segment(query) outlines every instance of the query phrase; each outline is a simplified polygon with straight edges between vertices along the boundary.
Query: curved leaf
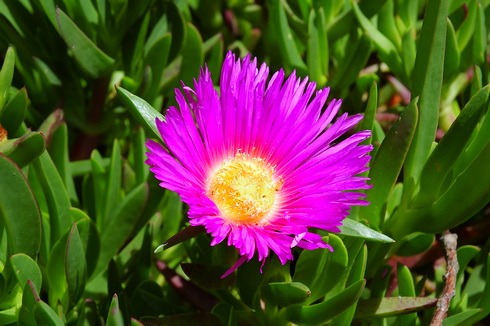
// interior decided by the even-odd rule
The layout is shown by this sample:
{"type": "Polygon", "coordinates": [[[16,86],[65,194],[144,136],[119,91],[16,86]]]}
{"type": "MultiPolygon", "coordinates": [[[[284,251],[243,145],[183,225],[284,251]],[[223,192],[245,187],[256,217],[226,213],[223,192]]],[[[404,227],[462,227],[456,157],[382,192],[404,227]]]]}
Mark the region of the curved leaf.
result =
{"type": "Polygon", "coordinates": [[[0,71],[0,112],[1,114],[5,103],[7,102],[11,84],[12,83],[13,75],[15,64],[15,52],[13,47],[9,47],[6,53],[4,62],[0,71]]]}
{"type": "Polygon", "coordinates": [[[11,254],[20,253],[24,253],[35,259],[40,249],[41,241],[41,217],[36,200],[21,170],[8,158],[4,155],[0,153],[0,215],[3,220],[7,232],[9,252],[11,254]]]}
{"type": "Polygon", "coordinates": [[[165,120],[164,116],[152,107],[151,105],[141,98],[137,96],[132,94],[128,91],[123,88],[115,86],[119,96],[124,105],[127,107],[133,116],[143,127],[151,132],[151,138],[159,138],[161,141],[161,137],[156,125],[155,119],[157,118],[162,121],[166,121],[165,120]]]}
{"type": "Polygon", "coordinates": [[[75,305],[81,297],[85,289],[85,286],[87,274],[85,255],[82,242],[77,228],[77,224],[74,223],[68,236],[65,253],[65,270],[70,302],[71,305],[75,305]]]}
{"type": "Polygon", "coordinates": [[[30,256],[21,253],[10,256],[10,261],[16,277],[21,288],[24,289],[27,285],[29,279],[38,293],[40,292],[42,283],[42,275],[38,265],[30,256]]]}
{"type": "Polygon", "coordinates": [[[435,306],[437,302],[437,298],[419,297],[386,297],[384,298],[376,298],[364,300],[359,300],[357,308],[355,318],[372,318],[391,317],[424,310],[435,306]]]}
{"type": "Polygon", "coordinates": [[[66,14],[58,7],[56,10],[58,24],[60,32],[68,47],[72,52],[75,59],[78,62],[85,72],[93,78],[98,78],[107,74],[115,63],[115,60],[100,50],[66,14]]]}
{"type": "Polygon", "coordinates": [[[387,243],[391,243],[395,241],[389,237],[370,228],[361,223],[348,218],[343,220],[343,225],[339,226],[342,235],[355,237],[373,241],[387,243]]]}
{"type": "Polygon", "coordinates": [[[308,298],[310,296],[311,292],[307,286],[299,282],[273,282],[266,285],[263,289],[263,294],[266,300],[273,304],[283,307],[286,307],[295,304],[299,304],[305,302],[308,298]]]}
{"type": "Polygon", "coordinates": [[[347,288],[332,298],[329,299],[317,304],[309,306],[302,306],[296,305],[287,308],[286,313],[290,321],[300,324],[322,324],[327,322],[344,311],[356,302],[360,296],[366,282],[365,280],[360,280],[347,288]]]}

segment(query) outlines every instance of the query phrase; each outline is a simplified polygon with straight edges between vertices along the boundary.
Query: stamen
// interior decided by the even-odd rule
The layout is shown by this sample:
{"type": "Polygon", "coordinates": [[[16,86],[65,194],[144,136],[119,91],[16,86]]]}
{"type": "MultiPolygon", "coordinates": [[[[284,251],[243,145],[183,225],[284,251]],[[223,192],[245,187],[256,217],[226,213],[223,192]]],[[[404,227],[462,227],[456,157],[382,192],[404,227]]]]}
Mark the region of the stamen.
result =
{"type": "Polygon", "coordinates": [[[267,220],[267,217],[273,207],[276,196],[276,192],[282,187],[283,181],[281,177],[274,179],[274,169],[270,164],[266,164],[263,159],[252,157],[246,154],[238,153],[235,157],[224,162],[210,180],[210,185],[208,189],[208,195],[218,207],[223,216],[230,221],[238,223],[259,224],[267,220]]]}

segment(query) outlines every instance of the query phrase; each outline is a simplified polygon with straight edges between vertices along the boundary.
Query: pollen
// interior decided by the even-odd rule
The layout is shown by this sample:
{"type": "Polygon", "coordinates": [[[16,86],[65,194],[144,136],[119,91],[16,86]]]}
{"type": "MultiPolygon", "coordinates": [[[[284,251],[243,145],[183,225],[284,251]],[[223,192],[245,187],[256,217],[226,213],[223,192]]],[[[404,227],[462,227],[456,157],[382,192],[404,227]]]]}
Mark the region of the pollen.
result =
{"type": "Polygon", "coordinates": [[[283,182],[282,178],[278,177],[274,178],[274,167],[265,163],[263,159],[249,156],[248,154],[238,153],[235,157],[224,161],[218,169],[210,179],[208,190],[208,195],[221,212],[222,216],[231,222],[242,224],[262,224],[266,222],[269,215],[273,209],[276,198],[276,194],[282,186],[283,182]]]}

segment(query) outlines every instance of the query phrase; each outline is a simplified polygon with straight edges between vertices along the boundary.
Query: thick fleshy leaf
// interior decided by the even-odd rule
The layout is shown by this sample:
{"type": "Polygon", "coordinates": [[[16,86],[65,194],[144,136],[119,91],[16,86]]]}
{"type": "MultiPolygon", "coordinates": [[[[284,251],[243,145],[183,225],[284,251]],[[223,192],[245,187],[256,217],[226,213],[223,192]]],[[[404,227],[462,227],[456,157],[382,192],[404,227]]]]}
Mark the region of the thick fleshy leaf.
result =
{"type": "Polygon", "coordinates": [[[380,229],[383,224],[384,216],[388,199],[397,180],[410,147],[413,138],[418,116],[417,103],[417,98],[406,107],[399,119],[392,127],[384,139],[375,156],[371,164],[371,168],[368,174],[374,187],[366,191],[369,199],[370,205],[361,207],[359,210],[360,218],[364,218],[368,220],[371,226],[376,229],[380,229]]]}
{"type": "Polygon", "coordinates": [[[205,61],[209,71],[210,71],[211,75],[215,80],[219,80],[221,70],[221,66],[223,61],[224,45],[223,34],[217,34],[210,38],[203,43],[203,49],[205,53],[205,61]]]}
{"type": "Polygon", "coordinates": [[[461,55],[458,45],[457,40],[456,33],[452,23],[448,18],[447,23],[446,48],[445,54],[444,65],[444,72],[447,76],[451,76],[459,71],[461,55]]]}
{"type": "Polygon", "coordinates": [[[144,93],[143,97],[149,100],[152,104],[156,106],[155,98],[159,92],[161,84],[163,72],[168,64],[168,58],[171,46],[172,40],[172,34],[168,32],[160,37],[157,41],[155,41],[149,49],[145,49],[145,55],[144,59],[145,65],[151,69],[151,80],[147,86],[144,93]]]}
{"type": "Polygon", "coordinates": [[[120,309],[119,302],[119,300],[117,294],[114,294],[110,305],[106,323],[106,326],[124,326],[125,324],[123,315],[120,309]]]}
{"type": "Polygon", "coordinates": [[[471,39],[474,35],[475,26],[477,11],[477,0],[470,0],[466,2],[467,4],[467,13],[464,20],[461,25],[458,29],[457,36],[458,42],[458,46],[461,51],[465,49],[465,47],[469,44],[471,39]]]}
{"type": "Polygon", "coordinates": [[[421,253],[427,250],[431,247],[435,240],[435,235],[433,234],[416,232],[408,235],[399,241],[400,245],[396,252],[396,254],[400,256],[407,257],[413,256],[421,253]]]}
{"type": "Polygon", "coordinates": [[[53,311],[49,305],[42,301],[38,301],[34,307],[34,315],[38,325],[55,326],[63,326],[64,324],[57,314],[53,311]]]}
{"type": "Polygon", "coordinates": [[[283,57],[286,68],[291,71],[295,68],[301,76],[307,72],[307,67],[303,61],[293,38],[291,34],[293,34],[289,26],[284,6],[282,5],[280,0],[273,0],[270,6],[270,19],[275,29],[276,27],[277,43],[279,47],[279,51],[283,57]]]}
{"type": "Polygon", "coordinates": [[[93,78],[98,78],[103,76],[110,72],[110,70],[114,64],[115,60],[100,50],[93,41],[88,38],[78,26],[58,7],[56,11],[57,16],[57,20],[60,32],[67,45],[68,49],[72,52],[75,59],[89,76],[93,78]]]}
{"type": "Polygon", "coordinates": [[[343,225],[339,226],[342,235],[355,237],[377,242],[390,243],[394,242],[394,240],[387,236],[372,229],[361,223],[348,218],[343,220],[343,225]]]}
{"type": "Polygon", "coordinates": [[[145,132],[143,128],[137,128],[132,136],[132,144],[131,148],[133,160],[132,165],[133,169],[134,168],[136,180],[137,184],[141,184],[147,179],[149,172],[149,168],[144,162],[146,158],[146,149],[145,142],[146,144],[145,132]]]}
{"type": "Polygon", "coordinates": [[[414,200],[414,206],[420,205],[420,206],[432,204],[438,197],[441,186],[446,177],[453,167],[459,156],[464,155],[464,150],[471,137],[472,133],[476,126],[489,96],[490,86],[489,84],[474,95],[465,106],[450,128],[433,151],[423,168],[420,179],[420,192],[414,200]]]}
{"type": "Polygon", "coordinates": [[[26,114],[28,101],[27,92],[25,87],[23,87],[8,101],[3,109],[4,110],[0,109],[0,125],[7,130],[12,139],[24,120],[26,114]]]}
{"type": "Polygon", "coordinates": [[[76,223],[74,223],[67,240],[65,255],[65,270],[69,296],[71,305],[76,305],[78,301],[81,297],[85,289],[85,286],[87,274],[87,268],[83,246],[77,227],[76,223]]]}
{"type": "Polygon", "coordinates": [[[180,74],[179,79],[187,85],[192,85],[192,80],[199,74],[199,70],[203,63],[204,59],[204,55],[202,38],[199,32],[195,26],[190,23],[188,23],[186,27],[186,40],[183,46],[181,51],[182,55],[182,62],[180,74]]]}
{"type": "Polygon", "coordinates": [[[6,155],[20,167],[26,166],[33,161],[42,154],[45,150],[45,139],[41,133],[29,131],[21,137],[16,139],[10,139],[0,144],[0,152],[6,155]]]}
{"type": "MultiPolygon", "coordinates": [[[[370,88],[368,101],[367,102],[365,111],[364,116],[359,126],[359,131],[364,130],[372,130],[374,126],[374,122],[376,114],[378,103],[378,86],[376,82],[373,82],[370,88]]],[[[372,136],[370,138],[364,141],[363,144],[372,144],[372,136]]]]}
{"type": "Polygon", "coordinates": [[[490,141],[479,156],[455,179],[453,183],[444,194],[443,193],[434,204],[430,206],[429,221],[424,213],[425,209],[416,209],[410,212],[410,222],[416,231],[436,233],[459,225],[471,217],[486,205],[490,199],[490,174],[486,173],[479,173],[486,169],[490,160],[490,141]]]}
{"type": "Polygon", "coordinates": [[[8,96],[13,77],[13,75],[15,64],[15,52],[13,48],[9,47],[5,56],[5,59],[3,63],[2,67],[0,71],[0,114],[3,114],[3,109],[4,105],[8,100],[8,96]]]}
{"type": "Polygon", "coordinates": [[[299,282],[273,282],[268,284],[263,288],[262,292],[266,301],[281,307],[286,307],[295,304],[300,304],[306,301],[310,295],[312,293],[307,286],[299,282]]]}
{"type": "MultiPolygon", "coordinates": [[[[365,273],[367,260],[367,245],[363,244],[358,254],[353,261],[346,284],[346,286],[350,286],[361,280],[365,277],[365,273]]],[[[339,326],[348,325],[352,324],[357,304],[358,303],[354,303],[354,304],[337,316],[331,321],[331,326],[339,326]]],[[[349,249],[349,255],[352,256],[353,254],[349,249]]]]}
{"type": "Polygon", "coordinates": [[[102,216],[103,222],[102,224],[104,229],[106,225],[111,222],[112,218],[112,213],[116,205],[120,202],[121,198],[122,172],[122,158],[121,151],[118,140],[116,138],[113,145],[111,159],[111,163],[109,167],[109,173],[108,177],[105,181],[104,201],[105,211],[102,216]]]}
{"type": "Polygon", "coordinates": [[[167,20],[171,29],[173,37],[172,44],[169,55],[169,61],[174,60],[180,53],[182,49],[184,41],[188,38],[187,30],[184,16],[179,7],[173,1],[166,3],[166,12],[167,20]]]}
{"type": "Polygon", "coordinates": [[[48,150],[52,159],[69,194],[71,202],[76,206],[79,202],[73,179],[69,157],[69,150],[68,127],[66,123],[62,122],[55,129],[51,134],[48,150]]]}
{"type": "Polygon", "coordinates": [[[370,38],[376,47],[378,52],[378,56],[389,66],[391,70],[400,75],[403,76],[403,66],[401,58],[394,44],[374,26],[371,22],[363,13],[356,2],[352,2],[354,12],[357,19],[359,23],[366,33],[370,38]]]}
{"type": "Polygon", "coordinates": [[[113,217],[108,225],[104,229],[100,230],[99,229],[100,235],[101,246],[99,259],[93,276],[96,276],[103,271],[112,257],[116,254],[126,241],[134,227],[145,205],[148,198],[148,185],[144,183],[132,190],[114,209],[113,217]]]}
{"type": "Polygon", "coordinates": [[[144,100],[132,94],[126,90],[120,87],[115,86],[120,98],[123,103],[129,110],[133,116],[138,122],[140,124],[152,134],[148,135],[153,138],[157,138],[162,139],[156,125],[155,119],[157,118],[162,121],[166,121],[163,115],[157,111],[149,104],[144,100]]]}
{"type": "Polygon", "coordinates": [[[437,301],[437,298],[420,297],[386,297],[384,298],[378,298],[363,300],[359,300],[356,311],[355,318],[372,318],[391,317],[416,312],[434,307],[437,301]]]}
{"type": "Polygon", "coordinates": [[[405,179],[409,181],[408,186],[409,188],[413,187],[414,180],[417,180],[428,156],[433,142],[434,142],[438,120],[440,99],[443,76],[444,58],[447,24],[447,0],[429,0],[427,6],[425,14],[420,38],[418,43],[416,60],[412,77],[412,100],[419,96],[421,97],[418,103],[419,111],[419,119],[411,147],[407,157],[407,161],[404,168],[404,173],[405,179]]]}
{"type": "Polygon", "coordinates": [[[470,319],[471,319],[475,316],[481,312],[481,309],[469,309],[462,312],[449,316],[445,319],[444,320],[442,325],[445,326],[455,326],[464,325],[468,323],[470,319]]]}
{"type": "Polygon", "coordinates": [[[287,308],[286,313],[289,320],[295,323],[302,324],[324,324],[344,311],[356,302],[361,294],[365,284],[365,280],[360,280],[347,288],[335,296],[320,303],[308,306],[295,305],[287,308]]]}
{"type": "Polygon", "coordinates": [[[488,13],[486,16],[484,5],[478,1],[476,2],[477,9],[475,21],[475,29],[474,29],[472,53],[474,62],[479,65],[484,64],[485,60],[485,55],[487,47],[487,28],[486,21],[488,18],[488,13]]]}
{"type": "MultiPolygon", "coordinates": [[[[410,271],[407,266],[398,263],[397,268],[398,292],[399,295],[403,297],[416,297],[415,289],[414,280],[410,271]]],[[[397,323],[401,325],[415,325],[417,318],[416,312],[409,314],[397,317],[397,323]]]]}
{"type": "Polygon", "coordinates": [[[33,259],[36,259],[41,243],[41,217],[40,212],[33,194],[21,170],[8,158],[0,153],[0,204],[1,214],[7,235],[9,251],[10,254],[25,253],[33,259]]]}
{"type": "Polygon", "coordinates": [[[107,184],[106,169],[103,164],[103,160],[101,155],[97,150],[93,150],[90,157],[91,169],[91,178],[92,188],[90,194],[94,197],[91,199],[89,204],[94,206],[95,210],[94,214],[90,211],[91,215],[96,217],[95,219],[98,229],[101,230],[104,224],[105,204],[106,193],[105,192],[107,184]]]}
{"type": "Polygon", "coordinates": [[[42,282],[42,275],[38,265],[32,258],[25,254],[21,253],[10,256],[10,262],[11,264],[20,287],[24,289],[27,285],[29,279],[32,283],[38,294],[41,290],[42,282]]]}
{"type": "Polygon", "coordinates": [[[402,40],[396,24],[395,18],[396,16],[394,8],[394,0],[388,0],[381,8],[378,14],[378,30],[394,45],[398,52],[402,47],[402,40]]]}
{"type": "Polygon", "coordinates": [[[307,286],[311,291],[311,295],[307,300],[308,304],[323,297],[326,293],[339,285],[338,282],[345,276],[344,271],[348,264],[348,254],[345,246],[339,237],[333,234],[331,234],[323,239],[335,250],[332,252],[328,249],[304,250],[298,259],[293,279],[294,282],[299,282],[307,286]]]}
{"type": "Polygon", "coordinates": [[[65,260],[67,240],[69,235],[70,229],[68,229],[52,246],[49,255],[50,258],[48,262],[46,270],[47,272],[47,283],[49,287],[50,294],[49,299],[49,303],[53,305],[62,300],[66,303],[67,284],[66,283],[65,260]]]}
{"type": "Polygon", "coordinates": [[[87,268],[87,277],[91,276],[95,268],[99,255],[100,247],[100,243],[99,234],[95,224],[87,215],[86,213],[79,209],[71,207],[70,209],[70,213],[72,217],[76,222],[78,231],[81,241],[85,255],[86,264],[87,268]]]}
{"type": "Polygon", "coordinates": [[[38,292],[36,289],[36,287],[31,280],[27,280],[27,283],[23,289],[22,298],[22,304],[21,308],[19,312],[17,323],[22,326],[27,326],[36,324],[34,313],[34,308],[37,301],[40,300],[38,292]]]}
{"type": "Polygon", "coordinates": [[[457,255],[459,268],[457,276],[456,286],[455,291],[455,295],[451,301],[451,307],[458,305],[462,300],[463,296],[465,296],[465,293],[463,293],[462,288],[465,280],[465,276],[467,269],[469,263],[481,252],[481,248],[471,245],[466,245],[457,249],[457,255]]]}
{"type": "MultiPolygon", "coordinates": [[[[402,49],[401,55],[406,75],[411,76],[415,64],[416,56],[416,41],[414,37],[415,32],[411,29],[408,29],[402,39],[402,49]]],[[[414,2],[409,2],[412,3],[414,2]]]]}
{"type": "Polygon", "coordinates": [[[79,326],[82,321],[89,325],[99,325],[98,323],[100,322],[101,318],[95,302],[91,299],[85,299],[83,303],[83,305],[80,310],[79,321],[79,326]]]}
{"type": "Polygon", "coordinates": [[[155,249],[154,253],[157,253],[170,248],[182,242],[192,238],[198,235],[206,232],[205,228],[202,226],[188,226],[170,238],[164,243],[160,245],[155,249]]]}
{"type": "Polygon", "coordinates": [[[348,48],[352,47],[353,51],[347,51],[343,57],[339,68],[336,74],[329,84],[333,87],[338,88],[343,88],[348,87],[358,79],[360,72],[365,66],[372,50],[372,42],[367,35],[363,35],[359,38],[349,39],[348,48]]]}
{"type": "Polygon", "coordinates": [[[64,184],[48,152],[44,152],[39,158],[32,163],[38,179],[40,183],[48,205],[50,218],[49,219],[50,225],[51,245],[53,245],[66,231],[70,229],[73,221],[68,211],[71,205],[69,197],[64,184]]]}
{"type": "Polygon", "coordinates": [[[328,45],[326,32],[324,26],[326,25],[323,8],[321,8],[317,11],[313,10],[310,13],[308,24],[309,37],[308,42],[307,61],[307,65],[309,69],[309,76],[313,81],[317,82],[317,87],[324,87],[327,80],[329,55],[328,50],[328,45]]]}

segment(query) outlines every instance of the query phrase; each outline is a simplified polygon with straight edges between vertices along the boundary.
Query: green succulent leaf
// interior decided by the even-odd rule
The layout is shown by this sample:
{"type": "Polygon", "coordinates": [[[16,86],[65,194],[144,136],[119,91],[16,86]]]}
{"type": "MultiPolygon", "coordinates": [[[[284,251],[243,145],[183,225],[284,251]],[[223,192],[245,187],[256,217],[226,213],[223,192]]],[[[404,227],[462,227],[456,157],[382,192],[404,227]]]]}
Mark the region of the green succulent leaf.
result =
{"type": "Polygon", "coordinates": [[[344,277],[344,271],[348,264],[348,254],[345,246],[340,238],[332,233],[323,239],[335,250],[331,253],[329,249],[304,250],[298,259],[293,279],[294,282],[299,282],[311,289],[311,294],[307,301],[309,303],[313,302],[324,296],[329,291],[335,288],[339,285],[339,281],[344,277]]]}
{"type": "Polygon", "coordinates": [[[14,162],[2,154],[0,154],[0,215],[6,230],[8,242],[9,252],[11,254],[23,253],[35,260],[41,245],[41,215],[35,198],[30,187],[21,170],[16,166],[14,162]]]}
{"type": "Polygon", "coordinates": [[[85,285],[87,276],[87,269],[83,244],[78,231],[77,224],[74,223],[68,236],[65,254],[65,270],[67,283],[70,302],[74,306],[81,297],[85,289],[85,285]]]}
{"type": "Polygon", "coordinates": [[[307,286],[299,282],[273,282],[268,284],[264,287],[262,291],[264,296],[267,301],[278,306],[285,307],[290,306],[294,304],[301,304],[307,300],[311,293],[307,286]]]}
{"type": "Polygon", "coordinates": [[[342,235],[354,237],[361,238],[372,241],[386,243],[391,243],[395,241],[387,236],[372,229],[365,225],[361,223],[348,218],[343,220],[343,225],[339,226],[342,235]]]}
{"type": "Polygon", "coordinates": [[[288,307],[286,311],[289,320],[295,323],[302,324],[318,324],[325,323],[332,319],[347,309],[357,301],[365,285],[365,280],[360,280],[347,288],[335,296],[320,303],[308,306],[296,305],[288,307]]]}
{"type": "Polygon", "coordinates": [[[71,228],[73,222],[74,222],[69,213],[69,209],[71,205],[69,196],[63,181],[48,152],[44,152],[41,156],[32,163],[35,172],[40,184],[48,205],[50,218],[49,219],[51,239],[51,245],[53,245],[65,232],[71,228]]]}
{"type": "Polygon", "coordinates": [[[392,127],[384,139],[371,163],[369,174],[373,188],[366,191],[370,205],[359,208],[359,213],[361,218],[366,218],[373,227],[378,229],[382,226],[387,203],[390,195],[397,180],[413,139],[418,117],[417,99],[414,99],[405,109],[397,122],[392,127]]]}
{"type": "Polygon", "coordinates": [[[0,125],[8,131],[9,135],[15,136],[25,118],[27,110],[28,101],[27,92],[24,86],[8,101],[2,111],[0,106],[0,125]]]}
{"type": "Polygon", "coordinates": [[[192,85],[192,80],[198,76],[201,65],[202,66],[204,59],[204,54],[202,38],[200,33],[194,25],[188,23],[186,27],[186,40],[181,51],[182,56],[182,60],[181,69],[179,77],[180,80],[187,85],[192,85]]]}
{"type": "Polygon", "coordinates": [[[474,316],[478,315],[481,311],[481,309],[469,309],[462,312],[449,316],[445,319],[444,320],[442,325],[445,326],[455,326],[464,325],[470,321],[474,316]]]}
{"type": "Polygon", "coordinates": [[[106,325],[109,326],[124,326],[125,324],[123,315],[120,309],[119,302],[119,300],[117,294],[114,294],[109,308],[106,325]]]}
{"type": "Polygon", "coordinates": [[[9,47],[6,53],[4,62],[0,71],[0,115],[2,115],[4,106],[8,99],[10,88],[12,82],[14,69],[15,65],[15,52],[13,48],[9,47]]]}
{"type": "Polygon", "coordinates": [[[379,31],[363,13],[356,2],[352,1],[351,3],[356,17],[359,23],[373,43],[378,51],[378,54],[383,61],[395,72],[402,76],[404,71],[402,61],[400,56],[395,45],[383,34],[379,31]]]}
{"type": "Polygon", "coordinates": [[[55,326],[63,326],[64,324],[62,320],[58,316],[51,308],[49,305],[42,301],[37,301],[34,307],[34,313],[35,319],[38,325],[55,326]]]}
{"type": "Polygon", "coordinates": [[[14,139],[10,139],[0,144],[0,152],[8,156],[18,166],[22,168],[28,165],[42,154],[45,150],[45,139],[41,133],[29,131],[21,137],[14,139]]]}
{"type": "MultiPolygon", "coordinates": [[[[419,177],[424,164],[430,152],[432,144],[434,140],[438,123],[439,106],[443,77],[445,42],[446,44],[447,14],[448,0],[429,0],[427,5],[420,37],[418,44],[416,60],[412,77],[412,100],[420,95],[420,100],[418,101],[419,117],[413,140],[404,169],[404,174],[408,187],[413,187],[413,184],[419,177]]],[[[406,194],[410,193],[407,188],[406,194]]]]}
{"type": "Polygon", "coordinates": [[[485,107],[489,96],[490,84],[483,88],[471,98],[447,132],[433,151],[425,164],[420,176],[420,192],[414,200],[414,206],[420,205],[420,206],[432,204],[438,197],[440,193],[440,189],[445,178],[450,172],[455,163],[461,155],[464,155],[464,151],[478,122],[482,111],[485,107]]]}
{"type": "Polygon", "coordinates": [[[328,67],[328,58],[329,60],[327,36],[324,27],[326,24],[323,8],[321,8],[317,11],[313,10],[310,13],[308,24],[309,37],[308,42],[307,61],[307,65],[309,69],[309,75],[313,81],[317,82],[317,87],[324,87],[327,81],[328,67]]]}
{"type": "Polygon", "coordinates": [[[377,318],[397,316],[415,312],[431,308],[436,304],[438,298],[418,297],[386,297],[384,298],[376,298],[364,300],[359,300],[356,311],[355,318],[377,318]]]}
{"type": "Polygon", "coordinates": [[[146,101],[122,88],[116,86],[116,89],[120,98],[123,103],[129,110],[135,119],[144,127],[151,133],[152,138],[157,138],[161,140],[161,137],[156,125],[155,119],[157,118],[161,121],[166,121],[163,115],[157,111],[149,104],[146,101]]]}
{"type": "Polygon", "coordinates": [[[114,208],[113,217],[104,229],[100,230],[100,256],[93,276],[96,276],[104,270],[110,260],[119,250],[123,245],[133,230],[137,221],[147,202],[149,189],[147,184],[143,183],[137,187],[132,191],[114,208]]]}
{"type": "Polygon", "coordinates": [[[434,234],[416,232],[408,235],[399,241],[401,246],[397,249],[396,254],[403,257],[408,257],[416,255],[426,251],[431,247],[435,240],[434,234]]]}
{"type": "Polygon", "coordinates": [[[23,289],[28,285],[28,281],[31,281],[34,287],[39,294],[42,284],[42,275],[38,265],[32,258],[25,254],[20,253],[10,256],[10,262],[11,264],[20,287],[23,289]]]}
{"type": "Polygon", "coordinates": [[[75,59],[89,76],[93,78],[99,78],[104,76],[110,72],[115,62],[115,60],[100,50],[93,41],[88,38],[76,24],[58,7],[56,10],[58,26],[61,34],[67,45],[68,49],[72,52],[75,59]]]}
{"type": "Polygon", "coordinates": [[[285,9],[280,0],[272,0],[270,7],[270,17],[272,24],[277,30],[278,44],[280,52],[283,57],[284,62],[286,66],[290,70],[296,69],[300,75],[306,74],[307,68],[300,54],[292,36],[292,32],[287,19],[285,9]]]}

